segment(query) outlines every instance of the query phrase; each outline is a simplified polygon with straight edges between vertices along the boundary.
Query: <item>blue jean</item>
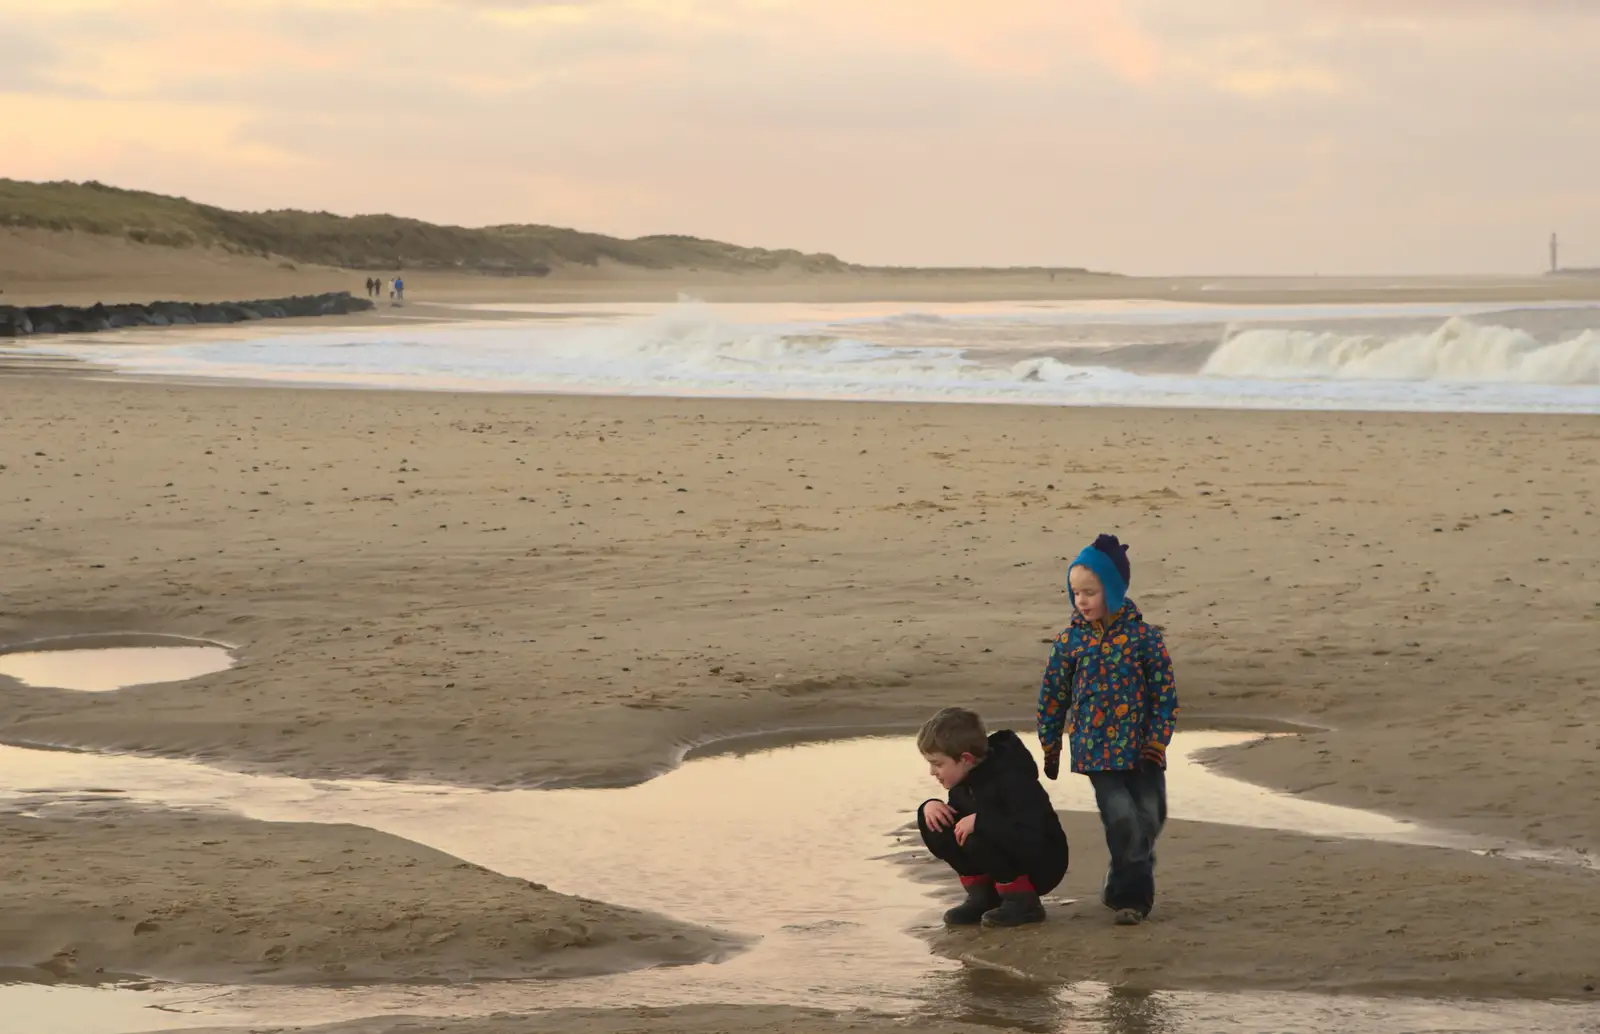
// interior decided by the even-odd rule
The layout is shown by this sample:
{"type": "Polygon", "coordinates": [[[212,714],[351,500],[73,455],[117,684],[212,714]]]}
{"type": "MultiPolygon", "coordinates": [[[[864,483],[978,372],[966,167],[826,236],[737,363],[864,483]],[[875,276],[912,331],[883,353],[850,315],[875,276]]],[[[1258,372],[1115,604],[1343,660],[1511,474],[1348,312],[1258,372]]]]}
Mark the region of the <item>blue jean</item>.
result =
{"type": "Polygon", "coordinates": [[[1110,909],[1132,908],[1147,916],[1154,904],[1155,843],[1167,818],[1165,771],[1157,765],[1141,764],[1136,770],[1089,773],[1105,832],[1110,859],[1101,900],[1110,909]]]}

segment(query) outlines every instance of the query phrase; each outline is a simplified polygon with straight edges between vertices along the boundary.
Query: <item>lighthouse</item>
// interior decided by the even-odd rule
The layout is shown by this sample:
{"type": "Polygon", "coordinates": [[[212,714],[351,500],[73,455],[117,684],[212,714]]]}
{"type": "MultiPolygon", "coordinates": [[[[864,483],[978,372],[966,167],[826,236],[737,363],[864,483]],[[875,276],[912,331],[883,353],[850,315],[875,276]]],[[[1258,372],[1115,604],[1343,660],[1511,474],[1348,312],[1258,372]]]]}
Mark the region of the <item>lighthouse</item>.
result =
{"type": "Polygon", "coordinates": [[[1559,272],[1559,246],[1557,233],[1552,232],[1550,239],[1549,247],[1550,253],[1550,270],[1551,274],[1559,272]]]}

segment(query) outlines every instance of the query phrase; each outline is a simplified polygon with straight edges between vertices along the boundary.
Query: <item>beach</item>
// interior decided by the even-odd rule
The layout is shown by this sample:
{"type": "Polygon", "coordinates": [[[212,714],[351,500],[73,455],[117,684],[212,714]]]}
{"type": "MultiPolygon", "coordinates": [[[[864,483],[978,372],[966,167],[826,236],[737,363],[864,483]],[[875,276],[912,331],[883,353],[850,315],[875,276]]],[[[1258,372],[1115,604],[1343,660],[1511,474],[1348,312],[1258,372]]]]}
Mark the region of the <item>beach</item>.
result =
{"type": "MultiPolygon", "coordinates": [[[[1591,413],[1061,406],[323,387],[64,375],[5,375],[0,510],[7,587],[0,642],[139,629],[235,645],[237,667],[201,678],[95,695],[34,688],[0,677],[0,740],[192,760],[236,772],[321,780],[395,780],[474,788],[622,787],[676,766],[686,748],[725,736],[798,728],[904,730],[952,702],[1027,728],[1050,641],[1068,619],[1065,562],[1101,530],[1131,543],[1132,597],[1165,634],[1176,665],[1184,729],[1269,722],[1298,731],[1215,754],[1216,770],[1305,799],[1362,808],[1552,853],[1548,862],[1177,822],[1162,843],[1172,883],[1150,925],[1127,938],[1094,905],[1105,851],[1093,815],[1073,815],[1072,907],[1005,946],[930,935],[934,951],[1061,978],[1157,989],[1272,989],[1584,998],[1600,973],[1600,893],[1580,859],[1600,841],[1600,739],[1584,716],[1598,700],[1600,418],[1591,413]]],[[[549,951],[508,956],[503,977],[571,966],[596,971],[716,958],[738,932],[550,893],[530,908],[524,881],[455,868],[430,855],[410,877],[430,920],[338,960],[376,979],[444,978],[493,956],[480,916],[519,907],[549,951]],[[558,941],[581,909],[590,939],[641,946],[614,959],[558,941]],[[483,930],[468,944],[428,941],[451,925],[483,930]]],[[[103,824],[53,819],[106,874],[51,913],[48,943],[7,928],[0,966],[35,966],[76,944],[103,943],[120,863],[171,899],[196,877],[166,813],[119,810],[103,824]]],[[[379,903],[363,887],[386,886],[411,847],[347,828],[301,824],[269,851],[239,818],[198,812],[188,832],[263,855],[323,856],[360,837],[361,863],[282,921],[337,930],[336,910],[415,913],[399,890],[379,903]]],[[[219,889],[194,896],[199,917],[140,935],[165,980],[314,981],[334,942],[306,936],[299,970],[232,951],[219,889]]],[[[7,913],[34,914],[39,872],[62,863],[60,839],[8,834],[7,913]]],[[[266,908],[298,880],[288,862],[257,868],[246,908],[266,908]]],[[[779,1011],[773,1029],[800,1031],[821,1021],[779,1011]]],[[[108,953],[108,971],[137,964],[131,946],[108,953]]]]}

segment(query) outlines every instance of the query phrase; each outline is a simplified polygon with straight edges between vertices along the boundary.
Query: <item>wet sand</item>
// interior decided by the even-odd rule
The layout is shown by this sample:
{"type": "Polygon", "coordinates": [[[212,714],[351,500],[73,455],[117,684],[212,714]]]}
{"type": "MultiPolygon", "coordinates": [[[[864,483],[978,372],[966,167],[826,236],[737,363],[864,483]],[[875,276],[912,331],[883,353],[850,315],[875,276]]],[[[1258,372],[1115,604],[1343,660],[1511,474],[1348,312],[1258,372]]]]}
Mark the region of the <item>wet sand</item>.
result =
{"type": "MultiPolygon", "coordinates": [[[[294,858],[339,887],[301,894],[291,863],[269,855],[256,868],[289,870],[294,915],[262,931],[242,906],[223,917],[237,949],[226,958],[169,961],[162,975],[226,982],[305,980],[304,962],[342,947],[343,972],[359,973],[375,927],[403,943],[379,947],[377,972],[398,976],[388,953],[405,949],[413,974],[463,977],[472,945],[394,900],[372,855],[351,866],[328,865],[309,823],[382,832],[509,876],[539,875],[555,887],[739,931],[751,938],[749,951],[716,966],[630,975],[577,986],[496,988],[489,1002],[416,994],[403,1004],[447,1016],[623,1000],[656,1007],[720,1001],[879,1009],[937,997],[953,976],[914,939],[925,937],[945,956],[996,965],[1048,983],[1072,983],[1082,973],[1131,989],[1231,989],[1246,975],[1251,988],[1418,994],[1493,990],[1502,995],[1584,996],[1600,954],[1600,897],[1592,893],[1597,875],[1568,864],[1533,864],[1470,853],[1500,845],[1271,792],[1213,774],[1193,759],[1251,734],[1187,732],[1171,748],[1174,826],[1164,842],[1158,933],[1113,929],[1097,904],[1100,838],[1091,794],[1081,779],[1050,784],[1077,852],[1077,867],[1051,901],[1056,921],[1044,931],[944,933],[937,916],[959,892],[949,873],[926,857],[905,808],[929,789],[909,737],[861,738],[710,757],[632,789],[600,792],[473,792],[445,787],[257,778],[172,760],[0,749],[0,785],[36,782],[52,816],[77,805],[92,819],[120,803],[217,807],[292,832],[294,858]],[[303,953],[262,966],[260,952],[302,925],[341,928],[290,946],[303,953]],[[823,809],[807,780],[855,791],[823,809]],[[1364,942],[1363,964],[1349,968],[1350,942],[1364,942]],[[1460,923],[1462,913],[1485,917],[1473,927],[1460,923]],[[623,838],[650,851],[618,849],[623,838]]],[[[145,887],[173,879],[157,896],[182,896],[182,886],[227,887],[252,844],[198,824],[187,837],[123,839],[149,869],[145,887]]],[[[350,1000],[301,994],[254,1002],[254,1015],[292,1007],[302,1022],[393,1011],[395,995],[350,1000]]],[[[152,966],[198,933],[164,920],[138,937],[152,966]]],[[[550,952],[566,969],[606,963],[603,950],[550,952]]],[[[509,954],[498,966],[478,959],[475,976],[512,975],[527,962],[509,954]]],[[[218,894],[204,893],[192,909],[200,924],[219,907],[218,894]]],[[[66,845],[89,824],[64,821],[56,827],[66,845]]],[[[706,940],[686,938],[682,952],[707,951],[706,940]]],[[[1017,996],[1000,994],[993,1009],[1012,1009],[1017,996]]],[[[48,891],[34,884],[19,891],[27,899],[48,891]]],[[[95,931],[84,942],[103,951],[95,931]]]]}
{"type": "MultiPolygon", "coordinates": [[[[1011,716],[1029,711],[1050,636],[1066,618],[1063,561],[1098,530],[1117,529],[1133,545],[1134,597],[1169,634],[1188,718],[1241,713],[1304,720],[1330,729],[1225,755],[1226,770],[1298,793],[1555,847],[1591,849],[1600,839],[1596,730],[1581,718],[1600,698],[1593,648],[1600,621],[1600,556],[1593,547],[1600,419],[1190,412],[474,396],[179,386],[24,376],[0,379],[7,431],[0,440],[0,558],[8,577],[0,640],[139,629],[240,643],[239,667],[191,682],[88,695],[0,684],[0,739],[191,756],[227,766],[308,776],[387,776],[495,786],[617,785],[646,778],[710,735],[795,725],[910,724],[952,700],[1011,716]]],[[[1327,845],[1286,836],[1229,837],[1174,828],[1162,919],[1118,942],[1095,911],[1030,932],[1044,961],[1078,977],[1296,987],[1381,985],[1407,952],[1459,993],[1556,992],[1584,975],[1565,944],[1595,898],[1593,877],[1368,844],[1327,845]],[[1273,923],[1322,938],[1325,948],[1261,959],[1260,940],[1273,923]],[[1180,946],[1190,952],[1164,969],[1138,969],[1180,946]]],[[[1102,849],[1089,829],[1075,840],[1077,893],[1097,883],[1102,849]]],[[[84,845],[118,864],[116,829],[83,829],[84,845]]],[[[31,841],[11,855],[20,872],[52,864],[31,841]]],[[[260,877],[262,901],[289,885],[260,877]]],[[[138,863],[177,866],[160,852],[138,863]]]]}
{"type": "MultiPolygon", "coordinates": [[[[1600,973],[1600,875],[1561,865],[1515,862],[1441,848],[1419,848],[1184,821],[1171,821],[1160,842],[1157,910],[1148,924],[1132,929],[1115,928],[1098,900],[1105,850],[1097,815],[1078,813],[1062,816],[1075,854],[1067,889],[1080,900],[1044,925],[996,936],[989,932],[953,931],[932,936],[941,954],[1002,966],[1041,981],[1065,983],[1086,978],[1133,990],[1181,989],[1314,991],[1409,996],[1499,995],[1591,999],[1600,973]]],[[[945,876],[927,865],[923,875],[943,880],[945,876]]]]}
{"type": "MultiPolygon", "coordinates": [[[[524,1034],[537,1030],[556,1030],[577,1034],[825,1034],[891,1034],[898,1031],[924,1031],[936,1029],[947,1034],[994,1034],[991,1026],[942,1019],[931,1027],[929,1019],[831,1013],[794,1008],[726,1005],[659,1009],[622,1007],[604,1010],[558,1010],[531,1016],[502,1016],[470,1020],[453,1020],[412,1017],[385,1017],[313,1028],[300,1028],[302,1034],[524,1034]]],[[[237,1034],[236,1028],[192,1028],[187,1034],[237,1034]]]]}
{"type": "Polygon", "coordinates": [[[0,841],[8,844],[0,888],[0,982],[17,979],[93,983],[132,975],[195,983],[320,983],[569,977],[720,959],[744,947],[740,939],[649,914],[563,895],[524,880],[509,878],[414,843],[357,826],[258,822],[221,814],[127,807],[110,798],[37,817],[0,814],[0,841]]]}

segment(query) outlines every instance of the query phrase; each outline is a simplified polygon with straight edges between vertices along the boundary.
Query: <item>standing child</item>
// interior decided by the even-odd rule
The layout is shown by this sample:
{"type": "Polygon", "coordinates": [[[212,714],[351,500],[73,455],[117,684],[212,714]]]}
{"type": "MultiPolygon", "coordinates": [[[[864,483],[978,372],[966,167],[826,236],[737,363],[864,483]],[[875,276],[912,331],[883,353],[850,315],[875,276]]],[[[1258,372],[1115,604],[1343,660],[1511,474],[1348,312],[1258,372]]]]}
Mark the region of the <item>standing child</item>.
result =
{"type": "Polygon", "coordinates": [[[1006,729],[989,736],[979,715],[964,708],[943,708],[919,731],[918,747],[935,779],[948,791],[948,803],[931,798],[917,812],[918,827],[928,849],[954,869],[967,893],[966,901],[944,913],[947,924],[1008,927],[1043,921],[1046,915],[1039,897],[1060,884],[1068,866],[1068,843],[1058,817],[1040,780],[1034,758],[1016,734],[1006,729]]]}
{"type": "Polygon", "coordinates": [[[1126,548],[1115,536],[1102,534],[1069,566],[1068,581],[1075,612],[1071,624],[1057,638],[1041,685],[1036,724],[1049,779],[1058,777],[1064,724],[1071,757],[1071,771],[1089,776],[1111,854],[1101,901],[1115,912],[1118,925],[1138,925],[1154,907],[1155,844],[1167,817],[1165,753],[1174,731],[1178,705],[1171,663],[1160,632],[1148,624],[1126,593],[1132,576],[1126,548]]]}

